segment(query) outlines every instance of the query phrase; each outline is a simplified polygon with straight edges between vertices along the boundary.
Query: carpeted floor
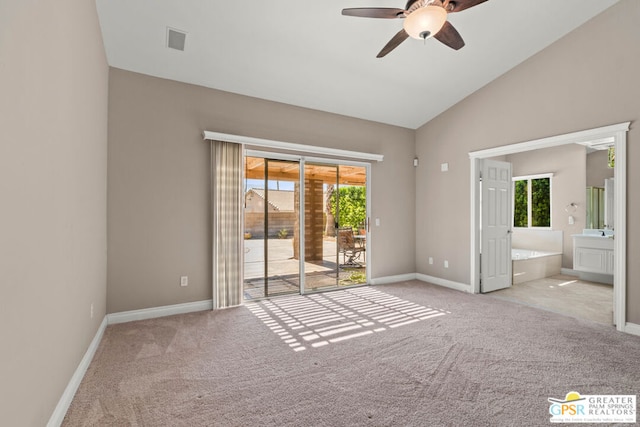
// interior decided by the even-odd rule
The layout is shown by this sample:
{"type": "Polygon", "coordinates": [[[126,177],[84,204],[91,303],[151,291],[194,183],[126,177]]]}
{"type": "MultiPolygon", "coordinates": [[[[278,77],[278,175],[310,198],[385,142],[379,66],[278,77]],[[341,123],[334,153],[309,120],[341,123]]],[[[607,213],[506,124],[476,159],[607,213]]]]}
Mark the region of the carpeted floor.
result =
{"type": "Polygon", "coordinates": [[[481,295],[470,295],[415,281],[389,285],[337,291],[320,295],[287,297],[214,312],[209,311],[109,326],[64,421],[64,426],[521,426],[549,426],[549,397],[562,398],[571,390],[584,394],[637,394],[640,387],[640,337],[618,333],[610,326],[577,319],[481,295]]]}

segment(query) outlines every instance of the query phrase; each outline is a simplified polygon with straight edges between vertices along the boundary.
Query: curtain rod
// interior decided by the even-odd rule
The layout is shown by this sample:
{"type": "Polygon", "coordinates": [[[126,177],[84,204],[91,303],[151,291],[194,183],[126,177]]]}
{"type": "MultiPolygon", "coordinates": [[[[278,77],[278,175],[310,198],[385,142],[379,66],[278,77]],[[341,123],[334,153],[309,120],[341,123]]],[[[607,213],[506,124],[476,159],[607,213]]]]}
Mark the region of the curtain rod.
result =
{"type": "Polygon", "coordinates": [[[277,149],[307,153],[325,155],[353,159],[375,161],[379,162],[383,161],[384,156],[380,154],[376,154],[360,152],[331,148],[292,143],[244,136],[221,133],[217,132],[203,131],[204,140],[217,140],[249,145],[257,147],[277,148],[277,149]]]}

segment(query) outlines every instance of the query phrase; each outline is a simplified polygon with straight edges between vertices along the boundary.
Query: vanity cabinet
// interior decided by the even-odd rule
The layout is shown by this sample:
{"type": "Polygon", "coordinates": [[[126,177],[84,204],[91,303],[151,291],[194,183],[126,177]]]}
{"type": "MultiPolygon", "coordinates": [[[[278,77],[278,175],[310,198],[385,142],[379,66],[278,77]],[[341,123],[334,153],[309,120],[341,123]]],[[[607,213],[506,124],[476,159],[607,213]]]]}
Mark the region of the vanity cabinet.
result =
{"type": "Polygon", "coordinates": [[[573,269],[578,271],[611,275],[614,274],[614,241],[612,238],[595,236],[574,235],[574,262],[573,269]]]}

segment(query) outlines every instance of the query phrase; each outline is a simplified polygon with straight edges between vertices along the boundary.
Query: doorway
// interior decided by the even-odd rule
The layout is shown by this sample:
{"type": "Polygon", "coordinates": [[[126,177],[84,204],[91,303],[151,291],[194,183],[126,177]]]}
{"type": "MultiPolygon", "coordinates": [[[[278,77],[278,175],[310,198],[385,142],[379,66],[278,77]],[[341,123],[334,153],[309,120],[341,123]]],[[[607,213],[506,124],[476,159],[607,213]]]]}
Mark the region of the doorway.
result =
{"type": "Polygon", "coordinates": [[[479,179],[481,159],[490,158],[534,150],[541,148],[547,148],[576,143],[588,146],[594,146],[604,144],[609,144],[615,148],[616,159],[614,168],[616,179],[614,184],[616,197],[614,214],[616,227],[616,236],[614,246],[615,258],[612,262],[614,275],[614,323],[619,331],[625,331],[626,325],[626,152],[626,137],[630,122],[620,124],[525,142],[470,153],[471,199],[471,292],[476,293],[480,292],[480,190],[479,179]]]}
{"type": "Polygon", "coordinates": [[[369,170],[368,164],[311,158],[248,150],[245,155],[244,170],[244,299],[250,300],[290,294],[302,294],[364,284],[368,283],[369,272],[368,253],[369,249],[368,238],[369,197],[367,189],[369,170]]]}

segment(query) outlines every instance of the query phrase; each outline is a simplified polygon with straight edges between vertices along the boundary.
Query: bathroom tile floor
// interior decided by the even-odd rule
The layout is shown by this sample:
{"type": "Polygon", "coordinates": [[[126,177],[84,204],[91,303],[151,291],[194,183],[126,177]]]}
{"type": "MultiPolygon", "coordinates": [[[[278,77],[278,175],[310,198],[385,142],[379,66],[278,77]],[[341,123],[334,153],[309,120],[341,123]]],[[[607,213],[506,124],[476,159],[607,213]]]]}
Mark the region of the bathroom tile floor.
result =
{"type": "Polygon", "coordinates": [[[586,319],[605,324],[613,325],[613,286],[609,285],[583,281],[574,276],[558,275],[514,285],[509,288],[489,293],[487,295],[520,303],[582,319],[586,319]]]}

